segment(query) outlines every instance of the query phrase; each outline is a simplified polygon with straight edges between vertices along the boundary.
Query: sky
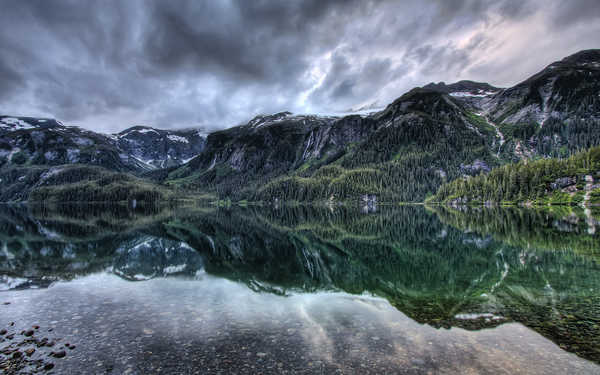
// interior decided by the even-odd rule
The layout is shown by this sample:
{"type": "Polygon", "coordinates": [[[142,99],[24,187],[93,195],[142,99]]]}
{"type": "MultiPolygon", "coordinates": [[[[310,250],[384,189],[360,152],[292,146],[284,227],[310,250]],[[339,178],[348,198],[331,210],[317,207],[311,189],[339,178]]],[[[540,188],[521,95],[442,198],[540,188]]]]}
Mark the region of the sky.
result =
{"type": "Polygon", "coordinates": [[[488,82],[499,87],[509,87],[527,78],[551,63],[583,49],[600,48],[600,1],[596,0],[412,0],[396,1],[374,0],[252,0],[175,0],[171,1],[149,0],[0,0],[0,114],[57,118],[65,123],[101,132],[116,132],[133,125],[145,125],[163,128],[203,127],[207,129],[226,128],[246,122],[256,115],[288,110],[295,113],[337,113],[366,106],[383,107],[413,87],[441,81],[448,83],[463,79],[488,82]]]}

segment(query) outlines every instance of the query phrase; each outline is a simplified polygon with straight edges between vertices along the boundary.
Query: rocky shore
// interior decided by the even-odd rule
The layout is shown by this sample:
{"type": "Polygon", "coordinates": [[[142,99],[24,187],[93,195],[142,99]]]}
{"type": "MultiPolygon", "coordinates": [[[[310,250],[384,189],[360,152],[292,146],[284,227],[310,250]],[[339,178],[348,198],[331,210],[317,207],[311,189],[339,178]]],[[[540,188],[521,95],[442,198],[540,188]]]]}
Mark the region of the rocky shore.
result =
{"type": "MultiPolygon", "coordinates": [[[[5,375],[16,374],[31,374],[48,372],[54,369],[60,359],[65,358],[70,350],[74,350],[76,347],[68,342],[62,343],[62,339],[53,335],[53,329],[49,328],[45,329],[35,324],[28,327],[19,327],[13,322],[9,322],[4,328],[0,329],[0,345],[2,345],[0,352],[0,369],[5,375]]],[[[5,302],[4,306],[11,303],[5,302]]]]}

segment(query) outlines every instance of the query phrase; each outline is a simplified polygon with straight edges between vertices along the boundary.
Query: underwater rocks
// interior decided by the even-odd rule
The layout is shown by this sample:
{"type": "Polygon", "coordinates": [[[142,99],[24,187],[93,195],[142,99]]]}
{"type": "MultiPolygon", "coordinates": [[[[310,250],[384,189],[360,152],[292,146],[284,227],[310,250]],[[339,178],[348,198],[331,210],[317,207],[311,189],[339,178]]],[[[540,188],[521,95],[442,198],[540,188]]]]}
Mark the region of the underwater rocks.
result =
{"type": "MultiPolygon", "coordinates": [[[[51,370],[55,367],[54,363],[49,361],[49,357],[58,359],[66,357],[67,353],[65,350],[52,351],[48,352],[49,348],[53,347],[62,339],[58,338],[40,337],[40,325],[33,325],[31,328],[22,330],[17,334],[15,327],[15,323],[11,322],[8,327],[0,330],[0,342],[3,346],[0,350],[0,370],[5,374],[38,373],[51,370]]],[[[67,342],[64,347],[72,350],[76,347],[67,342]]],[[[48,328],[47,333],[53,330],[48,328]]]]}

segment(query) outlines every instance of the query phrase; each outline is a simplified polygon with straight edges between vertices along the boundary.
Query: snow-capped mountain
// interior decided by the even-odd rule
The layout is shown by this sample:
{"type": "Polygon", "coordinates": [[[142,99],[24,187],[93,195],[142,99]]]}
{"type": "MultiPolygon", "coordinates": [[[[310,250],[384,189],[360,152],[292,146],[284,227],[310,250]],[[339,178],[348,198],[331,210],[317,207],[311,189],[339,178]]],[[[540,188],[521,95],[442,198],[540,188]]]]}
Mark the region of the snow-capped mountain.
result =
{"type": "Polygon", "coordinates": [[[183,164],[187,162],[200,153],[204,147],[206,135],[203,131],[198,129],[182,130],[164,130],[143,126],[135,126],[113,135],[112,138],[116,140],[118,147],[129,155],[155,168],[166,168],[183,164]]]}
{"type": "Polygon", "coordinates": [[[102,166],[111,170],[136,173],[180,165],[188,161],[203,149],[206,136],[200,129],[186,130],[163,130],[140,126],[132,127],[118,134],[108,135],[87,130],[74,126],[66,126],[55,119],[26,117],[0,116],[0,165],[11,163],[19,165],[43,165],[86,164],[102,166]]]}
{"type": "Polygon", "coordinates": [[[600,50],[586,50],[574,54],[551,64],[541,71],[522,82],[510,88],[503,90],[489,100],[482,103],[483,108],[495,122],[518,124],[534,123],[543,126],[549,121],[555,120],[562,121],[575,118],[600,119],[600,50]]]}
{"type": "Polygon", "coordinates": [[[64,125],[60,122],[49,118],[18,117],[4,116],[0,116],[0,135],[9,132],[17,130],[40,128],[50,128],[64,125]]]}
{"type": "Polygon", "coordinates": [[[150,168],[143,165],[118,148],[116,142],[106,135],[75,127],[66,126],[56,120],[25,117],[14,117],[2,116],[0,120],[1,127],[0,140],[0,164],[29,165],[43,165],[84,164],[101,166],[114,171],[127,172],[135,172],[150,168]]]}
{"type": "Polygon", "coordinates": [[[341,116],[298,115],[287,112],[257,116],[246,124],[212,133],[207,138],[206,146],[199,156],[165,177],[175,183],[192,188],[219,185],[218,190],[225,195],[249,199],[269,200],[280,199],[305,200],[372,195],[376,192],[390,200],[421,200],[445,181],[488,172],[494,167],[526,158],[568,156],[580,149],[600,145],[600,49],[580,52],[554,63],[525,81],[509,88],[499,88],[486,83],[463,80],[452,84],[433,83],[409,91],[381,110],[372,113],[341,116]]]}
{"type": "Polygon", "coordinates": [[[600,145],[600,50],[589,50],[576,53],[552,64],[526,80],[510,88],[499,88],[482,82],[460,81],[452,84],[434,83],[412,89],[381,109],[369,106],[352,113],[336,114],[294,114],[287,112],[256,116],[246,124],[205,134],[200,130],[162,130],[138,125],[116,134],[106,135],[64,125],[54,120],[0,116],[0,177],[8,192],[3,199],[22,200],[27,196],[21,193],[27,186],[34,187],[43,173],[38,169],[67,164],[97,165],[113,171],[143,174],[150,183],[195,192],[211,189],[221,197],[263,200],[287,199],[298,200],[329,199],[351,199],[375,195],[388,200],[420,201],[444,183],[459,178],[488,172],[492,168],[527,158],[566,157],[582,149],[600,145]]]}
{"type": "Polygon", "coordinates": [[[463,80],[452,84],[446,84],[443,82],[435,83],[431,83],[422,87],[425,89],[440,92],[448,95],[456,99],[470,107],[477,109],[480,107],[482,102],[493,97],[496,94],[503,90],[502,88],[495,87],[487,83],[477,82],[467,80],[463,80]]]}

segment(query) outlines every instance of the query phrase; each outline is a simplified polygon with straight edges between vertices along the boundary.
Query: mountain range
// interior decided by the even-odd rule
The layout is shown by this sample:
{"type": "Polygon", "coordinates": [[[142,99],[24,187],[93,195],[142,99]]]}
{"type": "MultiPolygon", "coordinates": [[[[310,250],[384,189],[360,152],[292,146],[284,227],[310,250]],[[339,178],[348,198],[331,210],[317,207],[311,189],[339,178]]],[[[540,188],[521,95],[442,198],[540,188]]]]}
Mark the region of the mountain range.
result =
{"type": "Polygon", "coordinates": [[[553,63],[524,81],[510,88],[498,88],[486,83],[463,81],[451,84],[433,83],[410,90],[381,110],[372,112],[364,111],[344,116],[303,115],[286,112],[257,116],[246,124],[206,134],[201,129],[181,130],[163,130],[141,126],[132,127],[117,134],[102,134],[63,124],[53,119],[0,116],[0,178],[2,182],[0,201],[16,201],[44,199],[57,200],[71,199],[74,189],[78,190],[77,199],[86,200],[87,191],[96,199],[123,200],[135,199],[128,189],[149,190],[154,193],[138,195],[140,199],[176,198],[182,194],[194,195],[200,192],[221,199],[264,201],[368,200],[393,201],[421,201],[434,194],[443,183],[488,172],[493,168],[518,161],[545,158],[563,158],[600,144],[600,50],[585,50],[553,63]],[[114,188],[112,194],[98,194],[109,185],[114,188]]]}

